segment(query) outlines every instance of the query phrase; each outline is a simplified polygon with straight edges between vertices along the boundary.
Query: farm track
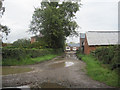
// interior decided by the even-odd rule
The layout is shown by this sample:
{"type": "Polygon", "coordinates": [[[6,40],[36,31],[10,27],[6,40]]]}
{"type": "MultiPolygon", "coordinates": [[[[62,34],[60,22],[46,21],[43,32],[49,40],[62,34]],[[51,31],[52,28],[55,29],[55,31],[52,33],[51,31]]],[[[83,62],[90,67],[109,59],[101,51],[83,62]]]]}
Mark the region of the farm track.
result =
{"type": "Polygon", "coordinates": [[[63,57],[59,57],[55,59],[48,61],[43,62],[38,64],[22,66],[16,66],[19,67],[23,67],[32,68],[33,70],[34,71],[23,73],[18,74],[4,75],[2,77],[2,83],[3,87],[15,87],[20,86],[27,85],[34,88],[38,88],[41,87],[40,85],[45,82],[54,83],[56,83],[62,86],[64,86],[68,88],[110,88],[110,87],[104,84],[97,81],[93,80],[89,77],[86,75],[86,71],[85,68],[86,64],[82,61],[78,60],[74,52],[69,52],[63,57]]]}

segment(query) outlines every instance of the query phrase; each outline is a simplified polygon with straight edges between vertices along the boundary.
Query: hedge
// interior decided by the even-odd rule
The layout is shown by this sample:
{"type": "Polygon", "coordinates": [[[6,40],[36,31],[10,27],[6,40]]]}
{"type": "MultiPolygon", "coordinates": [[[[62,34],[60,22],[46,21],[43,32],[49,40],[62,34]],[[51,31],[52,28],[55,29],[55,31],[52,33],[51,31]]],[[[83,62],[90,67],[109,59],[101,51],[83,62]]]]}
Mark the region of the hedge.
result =
{"type": "Polygon", "coordinates": [[[119,62],[120,55],[119,57],[120,51],[120,45],[118,45],[114,46],[102,47],[97,48],[94,52],[91,52],[91,54],[92,54],[99,60],[103,63],[106,64],[110,65],[110,67],[112,70],[115,69],[120,68],[120,60],[119,62]]]}
{"type": "Polygon", "coordinates": [[[51,54],[58,54],[62,52],[62,50],[60,49],[56,50],[52,49],[32,49],[18,48],[3,48],[2,51],[2,60],[12,59],[21,60],[27,58],[34,58],[46,55],[51,54]]]}

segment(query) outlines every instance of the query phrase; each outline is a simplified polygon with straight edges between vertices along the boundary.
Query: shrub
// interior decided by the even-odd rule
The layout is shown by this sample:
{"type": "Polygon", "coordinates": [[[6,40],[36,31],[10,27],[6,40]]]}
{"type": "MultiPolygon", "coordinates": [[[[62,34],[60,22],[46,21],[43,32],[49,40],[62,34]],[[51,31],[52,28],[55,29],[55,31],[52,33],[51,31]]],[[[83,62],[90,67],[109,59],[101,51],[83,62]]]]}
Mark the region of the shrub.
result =
{"type": "Polygon", "coordinates": [[[12,59],[21,60],[27,58],[34,58],[46,55],[51,54],[58,54],[62,52],[61,49],[56,50],[52,49],[34,49],[36,48],[32,49],[27,49],[23,48],[25,49],[21,48],[3,48],[2,50],[2,54],[3,60],[12,59]]]}
{"type": "Polygon", "coordinates": [[[28,47],[30,44],[30,40],[24,39],[18,39],[17,41],[13,42],[13,45],[11,45],[17,48],[28,48],[28,47]]]}
{"type": "Polygon", "coordinates": [[[119,55],[118,55],[120,52],[120,46],[118,45],[114,46],[102,47],[96,49],[94,52],[91,53],[94,54],[94,55],[97,59],[101,61],[105,64],[109,64],[112,70],[113,69],[120,68],[120,63],[118,57],[119,59],[119,55]]]}

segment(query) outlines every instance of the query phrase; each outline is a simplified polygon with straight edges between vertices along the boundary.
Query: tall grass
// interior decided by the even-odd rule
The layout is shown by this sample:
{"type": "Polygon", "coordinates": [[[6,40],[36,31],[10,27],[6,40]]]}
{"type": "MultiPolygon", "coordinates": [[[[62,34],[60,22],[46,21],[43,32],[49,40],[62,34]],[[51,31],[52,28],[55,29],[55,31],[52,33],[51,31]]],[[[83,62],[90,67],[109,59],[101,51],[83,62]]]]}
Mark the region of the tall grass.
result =
{"type": "Polygon", "coordinates": [[[42,61],[50,60],[56,57],[57,56],[59,56],[54,54],[50,54],[48,55],[47,55],[35,58],[26,58],[21,60],[11,59],[3,60],[2,63],[3,66],[9,66],[14,65],[12,66],[17,65],[25,65],[38,63],[42,61]]]}
{"type": "Polygon", "coordinates": [[[120,84],[118,82],[118,77],[119,77],[118,73],[114,70],[113,71],[105,67],[102,67],[102,63],[99,62],[101,61],[99,61],[94,57],[90,55],[85,55],[77,54],[78,58],[80,58],[85,62],[87,66],[86,65],[87,73],[92,79],[97,80],[106,84],[110,86],[116,87],[120,87],[120,84]]]}

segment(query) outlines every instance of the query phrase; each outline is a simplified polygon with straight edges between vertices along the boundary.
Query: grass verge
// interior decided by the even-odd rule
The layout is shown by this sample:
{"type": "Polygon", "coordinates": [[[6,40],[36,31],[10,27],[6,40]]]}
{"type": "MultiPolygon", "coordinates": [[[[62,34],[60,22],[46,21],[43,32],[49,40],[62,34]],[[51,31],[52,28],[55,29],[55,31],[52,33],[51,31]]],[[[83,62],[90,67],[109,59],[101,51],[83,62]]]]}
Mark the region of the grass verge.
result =
{"type": "Polygon", "coordinates": [[[11,66],[22,65],[26,65],[38,63],[42,61],[50,60],[56,57],[57,56],[59,55],[50,54],[48,55],[47,55],[35,58],[26,58],[22,60],[18,60],[12,59],[13,60],[9,59],[2,61],[2,65],[5,66],[11,66]]]}
{"type": "Polygon", "coordinates": [[[85,62],[87,66],[86,65],[87,73],[92,79],[93,79],[104,83],[110,86],[116,87],[120,87],[120,84],[118,82],[119,79],[118,78],[119,76],[116,71],[113,71],[107,68],[103,67],[102,68],[102,63],[99,62],[96,58],[91,55],[87,55],[77,54],[78,58],[80,58],[85,62]]]}

